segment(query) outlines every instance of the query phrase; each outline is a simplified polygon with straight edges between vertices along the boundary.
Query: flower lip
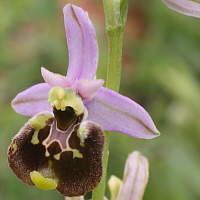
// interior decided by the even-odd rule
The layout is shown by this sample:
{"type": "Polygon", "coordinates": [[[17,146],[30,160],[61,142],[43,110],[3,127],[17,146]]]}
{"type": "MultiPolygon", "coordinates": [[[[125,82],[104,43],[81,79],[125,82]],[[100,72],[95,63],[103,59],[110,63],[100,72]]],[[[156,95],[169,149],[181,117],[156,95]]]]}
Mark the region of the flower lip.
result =
{"type": "Polygon", "coordinates": [[[58,130],[56,126],[56,121],[52,114],[48,112],[42,112],[30,119],[13,139],[8,151],[8,162],[10,167],[19,179],[30,186],[36,186],[44,190],[56,188],[62,195],[70,197],[79,196],[83,195],[87,192],[96,188],[100,181],[102,176],[102,155],[104,143],[104,136],[103,129],[96,123],[89,121],[84,122],[85,125],[80,129],[85,133],[81,141],[77,133],[81,124],[82,120],[81,116],[78,116],[76,122],[65,131],[58,130]],[[36,138],[39,142],[33,142],[37,140],[32,138],[36,138]]]}

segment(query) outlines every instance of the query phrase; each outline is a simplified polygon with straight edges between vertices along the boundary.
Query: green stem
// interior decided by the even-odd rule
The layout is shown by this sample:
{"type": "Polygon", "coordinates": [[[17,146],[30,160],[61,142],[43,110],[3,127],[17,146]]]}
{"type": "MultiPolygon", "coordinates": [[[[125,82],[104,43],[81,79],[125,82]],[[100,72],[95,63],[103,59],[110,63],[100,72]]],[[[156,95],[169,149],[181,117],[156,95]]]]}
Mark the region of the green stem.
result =
{"type": "MultiPolygon", "coordinates": [[[[124,28],[126,21],[128,6],[128,0],[103,0],[104,8],[106,23],[106,29],[108,41],[108,57],[107,78],[106,87],[113,90],[117,92],[119,92],[121,73],[122,51],[122,44],[124,28]]],[[[111,134],[110,132],[106,132],[105,137],[105,142],[103,154],[103,175],[101,181],[99,185],[96,189],[93,190],[92,200],[103,200],[105,192],[106,182],[107,167],[108,163],[109,151],[109,145],[111,134]]]]}
{"type": "MultiPolygon", "coordinates": [[[[119,33],[120,27],[116,29],[107,31],[108,41],[108,63],[107,78],[107,82],[106,87],[110,89],[114,90],[117,92],[119,91],[120,81],[121,72],[121,68],[122,44],[122,40],[123,32],[119,33]]],[[[103,175],[101,181],[99,185],[96,189],[93,190],[93,193],[92,200],[103,200],[106,184],[106,178],[108,161],[109,153],[109,145],[111,134],[110,132],[106,132],[105,137],[105,142],[103,154],[103,175]]]]}
{"type": "Polygon", "coordinates": [[[107,78],[106,87],[113,90],[117,92],[119,92],[120,81],[121,75],[121,70],[122,52],[122,46],[123,32],[122,27],[114,27],[111,29],[112,28],[107,29],[108,45],[108,61],[107,78]]]}

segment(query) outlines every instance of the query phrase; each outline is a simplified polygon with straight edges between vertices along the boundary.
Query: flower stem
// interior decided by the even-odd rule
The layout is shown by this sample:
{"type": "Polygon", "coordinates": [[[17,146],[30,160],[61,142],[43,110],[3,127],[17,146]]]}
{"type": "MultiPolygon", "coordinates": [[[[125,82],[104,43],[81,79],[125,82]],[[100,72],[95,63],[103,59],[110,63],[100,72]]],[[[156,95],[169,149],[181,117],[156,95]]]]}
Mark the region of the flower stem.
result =
{"type": "MultiPolygon", "coordinates": [[[[127,16],[128,6],[128,0],[103,0],[104,9],[106,22],[106,30],[108,41],[108,59],[107,74],[107,78],[106,87],[113,90],[117,92],[119,92],[121,73],[122,51],[122,46],[123,34],[127,16]]],[[[108,161],[109,153],[109,145],[111,134],[110,132],[106,132],[105,137],[105,142],[103,154],[103,175],[100,183],[98,187],[97,188],[93,190],[92,200],[103,200],[105,191],[106,183],[106,178],[108,161]]]]}
{"type": "Polygon", "coordinates": [[[108,59],[107,78],[106,87],[113,90],[117,92],[119,92],[120,83],[121,73],[121,69],[122,51],[122,46],[123,32],[122,27],[114,27],[112,30],[111,28],[107,29],[108,45],[108,59]]]}

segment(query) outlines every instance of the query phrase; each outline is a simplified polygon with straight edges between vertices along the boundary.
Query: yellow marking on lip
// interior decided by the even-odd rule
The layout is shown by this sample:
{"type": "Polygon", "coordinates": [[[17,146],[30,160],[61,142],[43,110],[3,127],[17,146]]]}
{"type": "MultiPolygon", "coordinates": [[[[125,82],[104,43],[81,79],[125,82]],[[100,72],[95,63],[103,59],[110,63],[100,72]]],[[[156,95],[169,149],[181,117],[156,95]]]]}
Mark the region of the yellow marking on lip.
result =
{"type": "Polygon", "coordinates": [[[50,156],[50,154],[46,148],[45,156],[48,157],[50,156]]]}
{"type": "Polygon", "coordinates": [[[35,145],[38,144],[39,144],[38,135],[38,131],[36,130],[33,135],[31,141],[31,143],[35,145]]]}
{"type": "Polygon", "coordinates": [[[73,158],[77,158],[75,157],[79,158],[83,158],[83,155],[78,151],[80,150],[75,149],[71,149],[71,150],[73,153],[73,158]]]}
{"type": "Polygon", "coordinates": [[[66,148],[62,148],[64,147],[62,146],[60,141],[56,139],[51,140],[48,144],[49,139],[50,140],[52,132],[53,126],[53,124],[50,130],[50,132],[48,136],[42,143],[42,144],[45,148],[46,149],[45,153],[45,157],[49,157],[50,155],[50,151],[49,153],[48,148],[53,142],[57,141],[61,149],[61,152],[58,153],[53,155],[54,159],[59,160],[60,160],[60,157],[63,152],[70,152],[70,150],[73,154],[73,158],[83,158],[83,155],[79,152],[80,151],[76,149],[72,149],[69,145],[68,141],[70,137],[72,132],[70,134],[67,138],[66,143],[66,148]]]}
{"type": "Polygon", "coordinates": [[[50,114],[45,113],[45,114],[36,115],[36,116],[32,118],[28,121],[32,127],[36,129],[37,130],[39,130],[45,127],[46,125],[46,121],[50,118],[52,118],[52,115],[50,114]]]}
{"type": "Polygon", "coordinates": [[[30,173],[30,177],[32,181],[35,185],[37,187],[40,189],[45,190],[51,190],[56,188],[57,186],[57,182],[54,180],[50,178],[46,178],[42,176],[39,172],[35,171],[31,172],[30,173]]]}
{"type": "Polygon", "coordinates": [[[84,141],[86,137],[86,123],[83,122],[83,124],[82,122],[77,132],[77,136],[79,137],[80,141],[80,145],[84,147],[85,145],[84,146],[84,141]]]}
{"type": "Polygon", "coordinates": [[[80,150],[68,148],[66,149],[65,150],[60,152],[60,153],[54,155],[54,157],[56,160],[60,160],[61,153],[71,151],[73,154],[73,158],[77,158],[75,157],[79,158],[83,158],[83,155],[78,151],[80,150]]]}
{"type": "Polygon", "coordinates": [[[46,125],[46,121],[53,116],[50,114],[44,113],[46,114],[40,114],[33,117],[28,121],[29,123],[35,130],[31,140],[31,143],[34,145],[39,144],[38,134],[39,130],[45,127],[46,125]]]}
{"type": "Polygon", "coordinates": [[[17,150],[18,145],[15,143],[13,143],[12,146],[12,154],[14,154],[17,150]]]}
{"type": "Polygon", "coordinates": [[[60,160],[60,153],[56,154],[55,153],[54,157],[56,160],[60,160]]]}

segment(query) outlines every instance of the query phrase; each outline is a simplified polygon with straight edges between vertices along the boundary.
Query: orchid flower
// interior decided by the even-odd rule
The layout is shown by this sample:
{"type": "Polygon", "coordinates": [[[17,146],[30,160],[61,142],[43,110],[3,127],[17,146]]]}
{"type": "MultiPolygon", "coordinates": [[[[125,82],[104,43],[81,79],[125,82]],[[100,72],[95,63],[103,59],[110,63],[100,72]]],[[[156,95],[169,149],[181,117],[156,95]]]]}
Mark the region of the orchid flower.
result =
{"type": "Polygon", "coordinates": [[[183,14],[186,15],[195,17],[200,18],[200,1],[198,0],[162,0],[162,1],[165,5],[171,9],[183,14]]]}
{"type": "Polygon", "coordinates": [[[118,195],[116,200],[142,200],[149,177],[149,165],[148,160],[146,157],[142,156],[140,152],[136,151],[135,151],[130,154],[129,155],[126,161],[124,172],[123,180],[121,186],[120,186],[118,195]]]}
{"type": "Polygon", "coordinates": [[[148,180],[149,176],[149,165],[148,160],[146,157],[142,156],[140,152],[136,151],[135,151],[130,154],[129,155],[126,161],[124,172],[124,176],[122,181],[118,178],[112,175],[108,183],[111,194],[111,199],[109,200],[142,200],[148,180]]]}
{"type": "Polygon", "coordinates": [[[18,94],[11,103],[13,108],[18,114],[27,115],[32,117],[13,139],[8,152],[8,159],[10,167],[19,179],[30,186],[36,186],[44,190],[56,189],[63,195],[69,197],[83,196],[87,192],[94,189],[100,182],[102,175],[102,153],[104,145],[104,134],[103,130],[110,131],[120,132],[134,137],[148,139],[154,138],[160,134],[148,113],[139,105],[130,99],[102,86],[104,81],[100,79],[94,79],[97,69],[99,54],[95,31],[93,25],[85,12],[80,8],[68,3],[63,10],[69,56],[69,63],[66,77],[58,74],[55,74],[42,67],[41,72],[46,83],[37,84],[18,94]]]}

